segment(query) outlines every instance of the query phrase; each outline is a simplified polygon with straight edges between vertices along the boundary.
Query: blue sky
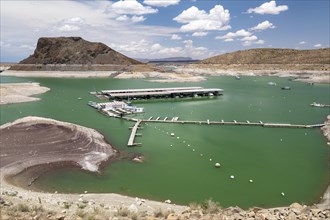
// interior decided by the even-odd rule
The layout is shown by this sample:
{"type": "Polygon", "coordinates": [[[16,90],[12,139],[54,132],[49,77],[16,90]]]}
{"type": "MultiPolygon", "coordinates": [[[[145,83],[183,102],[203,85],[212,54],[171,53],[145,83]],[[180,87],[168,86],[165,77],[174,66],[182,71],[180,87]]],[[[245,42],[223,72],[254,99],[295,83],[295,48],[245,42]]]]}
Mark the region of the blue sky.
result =
{"type": "Polygon", "coordinates": [[[1,4],[1,37],[0,41],[1,51],[1,62],[17,62],[32,54],[39,37],[80,36],[87,40],[94,42],[102,42],[116,50],[130,57],[137,58],[159,58],[179,56],[186,56],[199,59],[234,51],[255,48],[278,48],[313,49],[329,47],[329,0],[262,1],[244,0],[240,1],[230,0],[225,1],[217,0],[151,0],[89,1],[49,0],[37,1],[0,0],[1,4]]]}

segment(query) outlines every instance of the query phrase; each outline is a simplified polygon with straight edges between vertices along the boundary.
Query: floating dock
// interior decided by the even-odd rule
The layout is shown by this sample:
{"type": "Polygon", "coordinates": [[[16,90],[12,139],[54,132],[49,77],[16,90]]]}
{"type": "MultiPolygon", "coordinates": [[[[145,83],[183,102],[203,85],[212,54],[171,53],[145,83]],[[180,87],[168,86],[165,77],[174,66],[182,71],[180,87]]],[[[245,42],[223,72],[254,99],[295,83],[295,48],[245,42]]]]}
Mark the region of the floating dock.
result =
{"type": "Polygon", "coordinates": [[[138,89],[116,90],[102,90],[96,94],[101,95],[110,100],[132,100],[141,99],[143,100],[147,99],[151,99],[182,98],[191,98],[204,97],[219,96],[223,94],[223,89],[214,88],[192,87],[175,87],[173,88],[158,88],[138,89]]]}
{"type": "MultiPolygon", "coordinates": [[[[136,143],[134,142],[135,138],[137,135],[136,133],[138,129],[141,122],[141,120],[138,120],[135,124],[131,131],[131,133],[127,146],[132,147],[130,146],[135,146],[140,145],[142,144],[136,143]]],[[[140,137],[140,134],[139,135],[140,137]]]]}

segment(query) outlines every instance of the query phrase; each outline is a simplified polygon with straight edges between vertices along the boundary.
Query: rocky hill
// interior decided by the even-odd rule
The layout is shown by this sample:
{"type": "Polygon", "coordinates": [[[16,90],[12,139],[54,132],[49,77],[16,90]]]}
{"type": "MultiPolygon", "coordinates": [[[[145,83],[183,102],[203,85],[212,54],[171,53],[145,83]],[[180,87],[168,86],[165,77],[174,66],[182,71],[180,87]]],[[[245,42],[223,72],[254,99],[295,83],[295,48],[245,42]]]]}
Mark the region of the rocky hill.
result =
{"type": "Polygon", "coordinates": [[[141,63],[133,59],[129,58],[118,52],[114,50],[102,43],[98,43],[90,42],[85,40],[80,37],[61,37],[49,38],[43,37],[38,40],[37,46],[33,54],[27,58],[21,61],[19,64],[70,64],[68,65],[77,64],[109,64],[120,65],[139,64],[141,63]]]}
{"type": "Polygon", "coordinates": [[[330,48],[311,50],[305,50],[283,49],[279,49],[263,48],[261,49],[252,49],[234,52],[216,56],[206,59],[201,61],[202,64],[330,64],[330,48]]]}

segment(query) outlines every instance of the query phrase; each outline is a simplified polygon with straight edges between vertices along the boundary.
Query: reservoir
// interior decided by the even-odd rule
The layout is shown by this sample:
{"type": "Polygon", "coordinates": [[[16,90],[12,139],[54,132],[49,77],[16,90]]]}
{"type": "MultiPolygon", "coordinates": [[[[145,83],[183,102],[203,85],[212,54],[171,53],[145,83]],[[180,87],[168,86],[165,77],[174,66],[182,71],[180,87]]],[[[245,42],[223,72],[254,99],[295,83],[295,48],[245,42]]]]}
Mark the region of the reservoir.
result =
{"type": "Polygon", "coordinates": [[[0,106],[1,124],[29,115],[40,116],[73,123],[96,129],[103,134],[111,145],[122,151],[145,155],[145,163],[135,163],[127,159],[114,162],[105,166],[99,174],[88,173],[72,168],[54,170],[43,175],[33,185],[43,191],[72,193],[95,192],[108,192],[163,201],[169,198],[173,203],[186,205],[193,202],[201,202],[210,198],[220,203],[222,207],[237,206],[244,208],[255,206],[268,207],[285,206],[295,202],[306,204],[316,203],[328,185],[329,177],[329,148],[320,129],[270,128],[247,126],[177,124],[151,123],[143,124],[142,136],[135,139],[143,145],[139,147],[128,148],[127,143],[133,122],[107,117],[99,113],[87,105],[88,101],[102,102],[88,92],[109,89],[135,89],[165,87],[199,87],[224,89],[223,96],[212,97],[200,99],[170,100],[154,100],[134,102],[136,106],[143,107],[145,112],[135,118],[146,119],[150,117],[170,118],[178,117],[182,120],[239,121],[302,124],[312,124],[323,123],[329,113],[329,108],[309,107],[312,102],[330,104],[329,85],[309,84],[291,81],[287,78],[269,77],[242,77],[238,80],[230,76],[209,77],[207,81],[191,83],[157,83],[142,79],[98,79],[94,78],[82,79],[33,78],[1,77],[1,83],[12,82],[33,81],[50,88],[49,92],[37,96],[41,101],[0,106]],[[215,168],[214,163],[221,163],[221,168],[215,168]],[[285,86],[289,86],[292,90],[281,90],[285,86]],[[277,86],[270,86],[268,82],[274,82],[277,86]]]}

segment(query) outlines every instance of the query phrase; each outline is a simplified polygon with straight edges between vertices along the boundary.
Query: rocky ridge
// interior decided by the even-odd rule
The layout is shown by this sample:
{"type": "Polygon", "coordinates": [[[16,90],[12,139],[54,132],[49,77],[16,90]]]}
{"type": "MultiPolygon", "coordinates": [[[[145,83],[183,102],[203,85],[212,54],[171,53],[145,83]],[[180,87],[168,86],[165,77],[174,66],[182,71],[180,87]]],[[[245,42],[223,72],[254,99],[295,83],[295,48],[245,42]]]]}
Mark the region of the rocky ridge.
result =
{"type": "Polygon", "coordinates": [[[330,64],[330,48],[326,48],[311,50],[280,49],[272,48],[263,48],[259,49],[252,49],[234,52],[216,56],[206,59],[201,61],[202,64],[291,64],[330,64]]]}

